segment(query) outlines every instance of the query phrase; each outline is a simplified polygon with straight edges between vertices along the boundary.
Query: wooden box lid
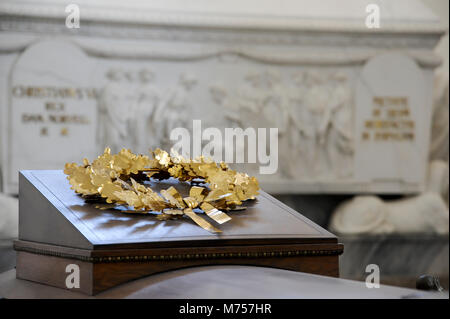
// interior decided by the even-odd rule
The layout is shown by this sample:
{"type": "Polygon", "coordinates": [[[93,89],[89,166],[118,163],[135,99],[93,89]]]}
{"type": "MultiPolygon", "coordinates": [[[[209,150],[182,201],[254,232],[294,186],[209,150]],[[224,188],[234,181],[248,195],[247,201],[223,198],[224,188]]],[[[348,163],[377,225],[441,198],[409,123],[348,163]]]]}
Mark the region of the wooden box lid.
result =
{"type": "Polygon", "coordinates": [[[244,245],[311,244],[329,244],[338,243],[335,236],[261,190],[256,201],[249,203],[247,210],[229,213],[233,219],[219,228],[224,232],[218,234],[212,234],[201,228],[189,219],[181,220],[159,221],[152,215],[128,214],[94,208],[93,204],[85,203],[83,199],[70,189],[70,184],[61,170],[29,170],[20,172],[19,181],[19,240],[84,249],[96,250],[130,248],[168,248],[200,246],[214,247],[244,245]]]}

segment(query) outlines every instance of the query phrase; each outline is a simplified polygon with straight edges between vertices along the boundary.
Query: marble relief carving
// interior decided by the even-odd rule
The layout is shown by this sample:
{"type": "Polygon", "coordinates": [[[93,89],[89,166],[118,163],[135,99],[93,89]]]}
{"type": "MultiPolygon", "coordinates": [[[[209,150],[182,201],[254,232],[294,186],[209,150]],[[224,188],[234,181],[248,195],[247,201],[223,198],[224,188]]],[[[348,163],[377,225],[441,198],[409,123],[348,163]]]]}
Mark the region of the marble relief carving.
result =
{"type": "MultiPolygon", "coordinates": [[[[273,70],[249,73],[245,76],[244,85],[235,90],[223,84],[213,84],[209,86],[209,94],[215,106],[207,109],[212,112],[219,107],[224,113],[222,127],[261,128],[277,127],[279,131],[279,143],[280,165],[278,175],[283,178],[310,180],[324,180],[352,178],[353,142],[353,106],[352,91],[346,74],[340,71],[329,71],[308,69],[295,72],[287,76],[273,70]]],[[[145,153],[150,148],[162,147],[169,148],[173,144],[169,139],[171,130],[177,127],[189,127],[193,120],[189,98],[189,92],[197,83],[197,79],[187,74],[180,74],[176,83],[170,87],[165,89],[156,83],[156,73],[146,69],[136,72],[131,72],[119,69],[110,69],[107,73],[108,83],[102,91],[99,101],[99,143],[101,147],[110,146],[114,152],[126,145],[137,152],[145,153]]],[[[257,174],[256,165],[246,165],[245,170],[252,174],[257,174]]],[[[246,153],[245,145],[238,145],[236,151],[246,153]]]]}
{"type": "Polygon", "coordinates": [[[320,180],[339,179],[352,177],[353,146],[353,103],[352,94],[347,75],[342,72],[328,72],[311,69],[294,73],[288,79],[283,79],[280,73],[273,71],[266,71],[248,74],[245,79],[245,85],[236,90],[229,90],[223,85],[212,85],[209,90],[214,102],[225,110],[228,127],[277,127],[279,131],[280,174],[284,177],[294,179],[298,178],[320,180]]]}
{"type": "Polygon", "coordinates": [[[154,149],[158,147],[167,148],[171,145],[169,138],[171,130],[177,127],[186,127],[190,125],[190,106],[187,95],[189,90],[196,84],[196,79],[189,75],[180,74],[174,86],[167,89],[163,89],[155,84],[155,75],[152,71],[144,69],[137,72],[126,71],[119,69],[112,69],[107,72],[108,83],[102,91],[99,101],[99,130],[98,135],[100,147],[110,146],[113,152],[117,152],[123,147],[131,148],[140,153],[147,153],[149,149],[154,149]]]}

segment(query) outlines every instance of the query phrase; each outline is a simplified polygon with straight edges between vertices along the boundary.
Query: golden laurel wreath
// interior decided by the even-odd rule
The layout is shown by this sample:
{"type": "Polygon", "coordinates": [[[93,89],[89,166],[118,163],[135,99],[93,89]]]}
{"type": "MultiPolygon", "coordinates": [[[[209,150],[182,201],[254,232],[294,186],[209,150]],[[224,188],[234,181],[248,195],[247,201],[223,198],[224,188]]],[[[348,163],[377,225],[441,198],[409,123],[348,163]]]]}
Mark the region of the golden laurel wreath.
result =
{"type": "Polygon", "coordinates": [[[257,179],[231,169],[223,162],[217,163],[210,159],[202,156],[192,159],[187,159],[172,151],[171,155],[166,151],[159,149],[150,152],[153,158],[143,155],[137,155],[126,149],[122,149],[118,154],[112,155],[110,149],[106,148],[103,154],[91,163],[86,159],[82,159],[84,164],[66,163],[64,171],[74,191],[82,196],[86,201],[97,202],[96,208],[107,209],[120,208],[121,212],[144,213],[153,213],[160,220],[176,219],[187,216],[204,229],[214,233],[222,231],[194,212],[194,208],[203,211],[206,215],[219,224],[227,223],[231,218],[223,211],[243,210],[242,202],[255,199],[258,194],[259,187],[257,179]],[[151,181],[160,181],[170,178],[174,178],[181,182],[186,182],[190,184],[189,195],[184,198],[176,188],[172,186],[157,193],[148,186],[151,181]]]}

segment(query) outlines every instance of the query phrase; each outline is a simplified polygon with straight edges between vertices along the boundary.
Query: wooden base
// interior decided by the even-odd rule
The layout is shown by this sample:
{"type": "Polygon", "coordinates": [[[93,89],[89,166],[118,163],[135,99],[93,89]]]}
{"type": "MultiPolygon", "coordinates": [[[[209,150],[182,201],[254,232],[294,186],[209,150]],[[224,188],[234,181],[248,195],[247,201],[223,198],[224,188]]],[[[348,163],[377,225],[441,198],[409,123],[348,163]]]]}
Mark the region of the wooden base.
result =
{"type": "Polygon", "coordinates": [[[69,289],[66,285],[66,279],[72,272],[66,272],[66,267],[71,264],[79,265],[80,283],[79,288],[70,288],[89,295],[93,295],[120,284],[155,273],[188,267],[206,265],[248,265],[270,267],[336,277],[340,276],[338,257],[343,251],[343,246],[339,244],[308,244],[208,247],[165,248],[149,249],[86,250],[24,241],[15,241],[15,247],[17,254],[17,278],[38,282],[65,289],[69,289]]]}

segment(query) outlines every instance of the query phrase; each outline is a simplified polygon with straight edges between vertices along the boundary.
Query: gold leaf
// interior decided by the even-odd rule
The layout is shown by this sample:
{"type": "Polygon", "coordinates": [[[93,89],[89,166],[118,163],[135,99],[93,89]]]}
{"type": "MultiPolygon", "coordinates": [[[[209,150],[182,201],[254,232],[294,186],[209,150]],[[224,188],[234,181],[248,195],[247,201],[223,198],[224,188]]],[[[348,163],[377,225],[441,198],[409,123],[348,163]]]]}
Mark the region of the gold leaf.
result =
{"type": "Polygon", "coordinates": [[[192,186],[190,189],[190,194],[189,192],[190,197],[194,198],[197,202],[202,202],[205,197],[206,189],[202,187],[196,186],[192,186]]]}
{"type": "Polygon", "coordinates": [[[172,186],[165,190],[161,190],[161,195],[166,199],[173,205],[179,208],[183,208],[186,207],[181,196],[176,189],[172,186]]]}
{"type": "Polygon", "coordinates": [[[164,214],[173,215],[184,215],[184,212],[182,210],[178,209],[168,209],[163,211],[164,214]]]}

